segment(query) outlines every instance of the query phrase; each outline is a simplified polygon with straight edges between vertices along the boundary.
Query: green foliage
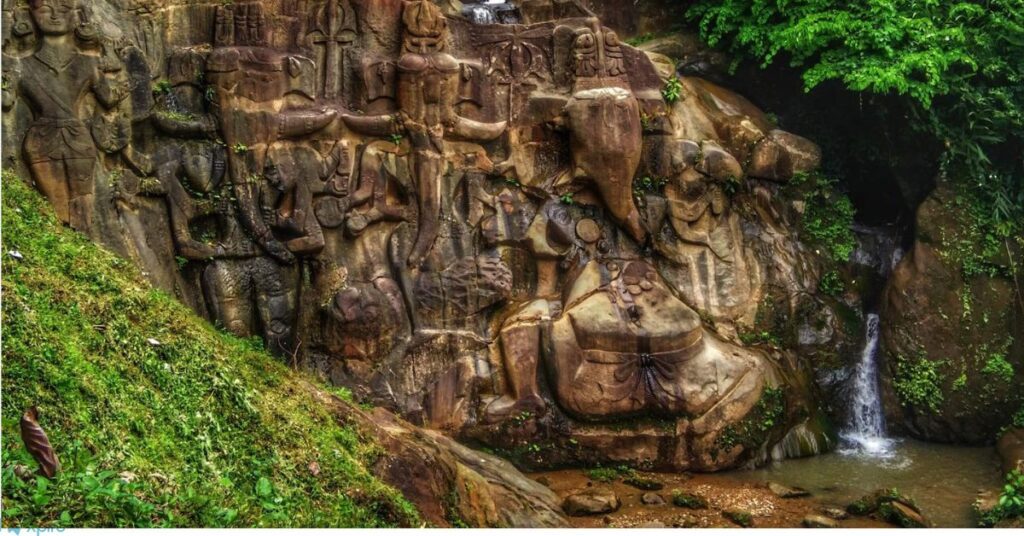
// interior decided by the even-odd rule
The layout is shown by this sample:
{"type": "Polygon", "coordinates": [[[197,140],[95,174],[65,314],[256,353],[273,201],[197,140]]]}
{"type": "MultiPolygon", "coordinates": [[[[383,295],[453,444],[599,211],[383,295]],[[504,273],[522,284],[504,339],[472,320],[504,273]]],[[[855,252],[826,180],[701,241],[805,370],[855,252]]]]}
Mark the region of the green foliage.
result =
{"type": "MultiPolygon", "coordinates": [[[[1011,257],[1004,260],[1004,255],[1009,254],[1012,242],[1024,236],[1024,213],[1004,219],[994,208],[994,197],[1006,198],[1005,189],[1010,187],[1006,184],[996,190],[988,188],[981,182],[974,184],[962,182],[954,184],[955,195],[951,201],[953,220],[939,230],[942,247],[939,251],[944,259],[960,266],[962,275],[966,278],[978,276],[1019,276],[1020,264],[1011,257]]],[[[1017,250],[1021,249],[1024,243],[1018,242],[1017,250]]]]}
{"type": "Polygon", "coordinates": [[[571,206],[575,204],[574,196],[573,193],[565,193],[559,197],[560,202],[565,205],[571,206]]]}
{"type": "Polygon", "coordinates": [[[1004,511],[1007,517],[1019,517],[1024,515],[1024,473],[1018,470],[1014,470],[1006,475],[1006,483],[1000,496],[999,505],[1004,511]]]}
{"type": "Polygon", "coordinates": [[[249,151],[249,147],[242,143],[236,143],[232,148],[235,153],[240,154],[244,154],[249,151]]]}
{"type": "Polygon", "coordinates": [[[739,338],[742,343],[747,346],[751,346],[763,344],[778,348],[782,347],[782,339],[776,334],[766,330],[750,332],[739,332],[739,338]]]}
{"type": "Polygon", "coordinates": [[[662,95],[667,104],[673,104],[680,99],[682,91],[682,85],[678,77],[672,76],[666,82],[662,90],[662,95]]]}
{"type": "Polygon", "coordinates": [[[320,526],[324,527],[418,525],[418,514],[396,491],[377,480],[367,469],[380,455],[380,446],[352,425],[342,424],[313,381],[293,371],[263,351],[261,342],[221,334],[167,294],[153,289],[132,265],[59,224],[42,197],[12,174],[3,173],[3,250],[19,250],[25,259],[3,262],[3,376],[2,392],[3,526],[49,527],[320,526]],[[15,465],[37,466],[18,437],[20,414],[30,405],[38,405],[43,425],[63,466],[55,479],[22,480],[14,472],[15,465]]]}
{"type": "Polygon", "coordinates": [[[154,95],[166,95],[171,93],[173,87],[169,80],[165,79],[162,79],[153,84],[152,91],[154,95]]]}
{"type": "Polygon", "coordinates": [[[1005,382],[1011,382],[1014,377],[1014,368],[1006,359],[1002,354],[992,354],[986,361],[982,371],[983,373],[993,375],[1005,382]]]}
{"type": "Polygon", "coordinates": [[[400,134],[391,134],[388,138],[389,141],[396,145],[400,145],[403,139],[404,139],[402,135],[400,134]]]}
{"type": "Polygon", "coordinates": [[[854,220],[855,210],[849,197],[836,190],[837,180],[818,172],[797,174],[791,180],[788,187],[804,200],[804,209],[800,222],[801,236],[812,244],[834,262],[846,263],[856,246],[856,239],[852,230],[854,220]]]}
{"type": "Polygon", "coordinates": [[[1024,428],[1024,405],[1012,416],[1012,423],[1014,427],[1020,428],[1024,428]]]}
{"type": "MultiPolygon", "coordinates": [[[[766,66],[782,59],[800,69],[807,92],[828,81],[837,81],[853,92],[899,97],[911,110],[910,127],[946,147],[941,163],[943,174],[971,192],[967,202],[977,208],[975,238],[986,239],[982,242],[966,242],[973,248],[985,249],[1024,231],[1024,169],[1019,157],[1024,145],[1024,11],[1020,0],[979,0],[942,2],[935,0],[873,0],[865,3],[834,0],[701,0],[688,10],[688,18],[698,21],[702,36],[712,45],[724,45],[739,59],[748,57],[766,66]]],[[[968,263],[966,273],[983,267],[968,263]]]]}
{"type": "Polygon", "coordinates": [[[167,110],[161,110],[156,112],[160,117],[171,121],[175,121],[182,122],[194,120],[196,118],[193,114],[167,110]]]}
{"type": "Polygon", "coordinates": [[[644,176],[634,180],[633,187],[634,195],[641,196],[646,193],[657,193],[662,192],[669,179],[662,177],[656,177],[644,176]]]}
{"type": "Polygon", "coordinates": [[[748,449],[756,449],[766,442],[771,431],[777,424],[781,423],[784,416],[786,407],[785,394],[781,388],[766,386],[763,391],[756,405],[751,410],[740,422],[726,426],[716,440],[715,445],[720,449],[730,449],[735,446],[740,445],[748,449]]]}
{"type": "Polygon", "coordinates": [[[913,406],[919,408],[926,408],[937,414],[944,399],[941,387],[943,374],[938,370],[946,363],[942,361],[932,361],[922,357],[912,361],[899,354],[896,361],[897,369],[894,378],[894,386],[897,394],[903,406],[913,406]]]}
{"type": "Polygon", "coordinates": [[[705,509],[708,507],[708,503],[706,499],[698,495],[683,492],[679,490],[673,490],[672,495],[672,504],[678,507],[693,509],[705,509]]]}
{"type": "Polygon", "coordinates": [[[1024,473],[1018,470],[1014,470],[1005,475],[1005,484],[1001,492],[997,505],[989,511],[979,513],[979,526],[990,527],[1003,520],[1024,517],[1024,473]]]}
{"type": "Polygon", "coordinates": [[[845,285],[838,271],[832,270],[823,275],[819,283],[819,288],[822,292],[831,296],[838,296],[843,293],[845,289],[845,285]]]}
{"type": "Polygon", "coordinates": [[[587,477],[594,481],[598,482],[607,483],[619,480],[621,478],[631,478],[635,476],[635,472],[629,467],[620,465],[616,467],[599,467],[588,470],[585,473],[587,477]]]}

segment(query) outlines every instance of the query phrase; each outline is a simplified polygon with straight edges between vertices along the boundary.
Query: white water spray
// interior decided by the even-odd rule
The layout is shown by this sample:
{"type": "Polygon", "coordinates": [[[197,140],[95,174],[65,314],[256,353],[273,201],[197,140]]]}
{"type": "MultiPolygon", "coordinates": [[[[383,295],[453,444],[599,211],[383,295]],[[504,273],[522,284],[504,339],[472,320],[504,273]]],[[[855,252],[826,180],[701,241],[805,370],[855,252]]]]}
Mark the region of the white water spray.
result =
{"type": "Polygon", "coordinates": [[[885,458],[891,456],[893,441],[885,436],[884,420],[878,386],[877,352],[878,344],[879,318],[877,314],[869,314],[867,318],[866,342],[852,381],[854,390],[848,427],[840,435],[846,445],[840,452],[853,453],[885,458]]]}

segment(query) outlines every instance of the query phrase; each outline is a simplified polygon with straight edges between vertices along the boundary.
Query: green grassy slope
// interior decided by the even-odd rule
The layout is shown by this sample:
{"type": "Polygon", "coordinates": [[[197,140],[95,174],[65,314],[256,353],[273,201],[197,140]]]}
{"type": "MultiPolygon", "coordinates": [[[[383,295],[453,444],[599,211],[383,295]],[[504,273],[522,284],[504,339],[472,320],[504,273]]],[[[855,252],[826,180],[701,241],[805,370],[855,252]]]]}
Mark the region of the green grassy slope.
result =
{"type": "Polygon", "coordinates": [[[3,176],[2,207],[3,255],[2,448],[3,526],[407,526],[419,523],[417,511],[395,491],[374,478],[365,468],[381,451],[354,428],[342,425],[300,385],[300,376],[263,351],[259,343],[221,334],[166,294],[150,288],[132,264],[90,243],[83,237],[59,225],[39,194],[6,171],[3,176]],[[41,420],[64,468],[58,478],[23,481],[13,473],[15,463],[37,468],[22,444],[18,430],[21,413],[30,405],[40,406],[41,420]],[[25,260],[14,260],[6,252],[20,250],[25,260]]]}

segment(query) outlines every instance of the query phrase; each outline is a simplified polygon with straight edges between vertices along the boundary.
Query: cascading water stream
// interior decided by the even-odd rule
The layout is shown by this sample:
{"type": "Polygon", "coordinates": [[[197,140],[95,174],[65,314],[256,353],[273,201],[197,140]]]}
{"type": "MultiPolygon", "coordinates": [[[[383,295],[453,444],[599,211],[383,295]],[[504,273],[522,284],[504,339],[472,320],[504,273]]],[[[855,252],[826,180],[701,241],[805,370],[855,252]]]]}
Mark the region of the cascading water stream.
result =
{"type": "Polygon", "coordinates": [[[519,15],[518,10],[514,4],[510,4],[505,0],[482,0],[474,3],[466,2],[463,8],[463,15],[473,23],[479,25],[502,24],[515,24],[519,23],[519,15]]]}
{"type": "Polygon", "coordinates": [[[866,340],[859,363],[852,378],[853,388],[852,406],[847,427],[840,435],[844,443],[843,453],[854,453],[876,457],[885,458],[892,456],[893,440],[885,436],[884,420],[878,386],[877,351],[878,347],[879,319],[878,314],[869,314],[867,320],[866,340]]]}

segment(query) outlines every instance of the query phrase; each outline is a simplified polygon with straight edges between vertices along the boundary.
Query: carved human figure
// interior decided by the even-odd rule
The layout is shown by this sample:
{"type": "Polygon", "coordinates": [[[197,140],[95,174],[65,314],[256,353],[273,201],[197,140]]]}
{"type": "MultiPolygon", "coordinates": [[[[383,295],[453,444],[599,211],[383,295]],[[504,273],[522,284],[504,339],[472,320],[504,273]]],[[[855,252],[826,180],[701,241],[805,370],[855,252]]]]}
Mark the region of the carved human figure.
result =
{"type": "Polygon", "coordinates": [[[21,63],[16,85],[17,95],[27,103],[35,118],[26,132],[23,148],[26,162],[37,185],[53,206],[58,217],[76,229],[88,233],[91,227],[95,191],[94,174],[97,152],[83,118],[82,104],[87,94],[93,94],[101,106],[111,108],[127,96],[127,88],[106,77],[99,68],[99,58],[81,53],[75,44],[73,33],[78,5],[76,0],[30,0],[30,14],[41,35],[40,49],[21,63]]]}
{"type": "Polygon", "coordinates": [[[578,242],[572,219],[565,206],[553,200],[544,204],[536,214],[527,231],[526,242],[529,250],[537,264],[537,275],[535,299],[524,304],[516,305],[517,310],[504,321],[500,329],[500,348],[507,384],[507,392],[489,404],[485,410],[487,421],[496,422],[527,410],[537,415],[544,409],[546,404],[539,394],[538,381],[538,367],[542,353],[541,343],[543,331],[550,329],[552,318],[557,316],[561,309],[561,299],[558,281],[559,264],[578,242]]]}
{"type": "MultiPolygon", "coordinates": [[[[277,354],[290,355],[296,350],[294,327],[296,322],[301,266],[295,263],[282,263],[264,253],[250,237],[239,213],[245,208],[229,201],[222,204],[217,211],[221,233],[216,253],[204,276],[208,303],[215,319],[232,332],[244,336],[252,335],[259,327],[268,347],[277,354]]],[[[269,148],[264,178],[253,185],[258,214],[249,216],[259,219],[273,235],[271,239],[281,243],[291,255],[301,258],[314,255],[324,247],[323,233],[313,211],[308,184],[304,183],[305,174],[295,163],[289,144],[277,144],[269,148]]]]}
{"type": "Polygon", "coordinates": [[[441,210],[441,187],[446,168],[445,139],[449,134],[469,140],[493,140],[505,130],[505,123],[482,123],[461,117],[456,113],[455,106],[458,97],[461,71],[459,62],[447,52],[448,29],[445,17],[433,3],[423,0],[406,3],[403,12],[403,53],[398,62],[398,114],[371,116],[344,115],[343,119],[349,127],[358,132],[378,136],[405,136],[411,147],[409,168],[413,179],[418,209],[417,235],[407,259],[408,267],[419,268],[432,248],[438,234],[441,210]]]}
{"type": "Polygon", "coordinates": [[[206,77],[215,90],[217,125],[228,148],[228,171],[238,202],[241,217],[256,243],[279,262],[287,264],[295,262],[295,256],[274,234],[264,220],[258,216],[257,186],[266,168],[267,150],[277,141],[307,135],[322,129],[332,122],[337,115],[335,111],[320,108],[285,106],[288,99],[312,102],[312,96],[315,92],[315,65],[307,58],[266,48],[265,20],[260,3],[218,6],[215,32],[217,45],[207,61],[206,77]]]}
{"type": "Polygon", "coordinates": [[[297,162],[288,143],[277,143],[268,152],[267,167],[265,175],[270,187],[264,190],[263,208],[265,216],[271,229],[292,254],[299,256],[312,256],[324,248],[324,239],[321,227],[313,212],[311,187],[306,181],[304,170],[297,162]]]}
{"type": "Polygon", "coordinates": [[[687,303],[717,319],[742,320],[752,322],[757,306],[763,274],[762,270],[745,241],[738,214],[730,209],[730,201],[723,188],[723,182],[703,173],[690,166],[672,176],[665,188],[666,216],[676,236],[661,233],[654,243],[663,258],[658,261],[664,275],[673,285],[687,303]]]}

